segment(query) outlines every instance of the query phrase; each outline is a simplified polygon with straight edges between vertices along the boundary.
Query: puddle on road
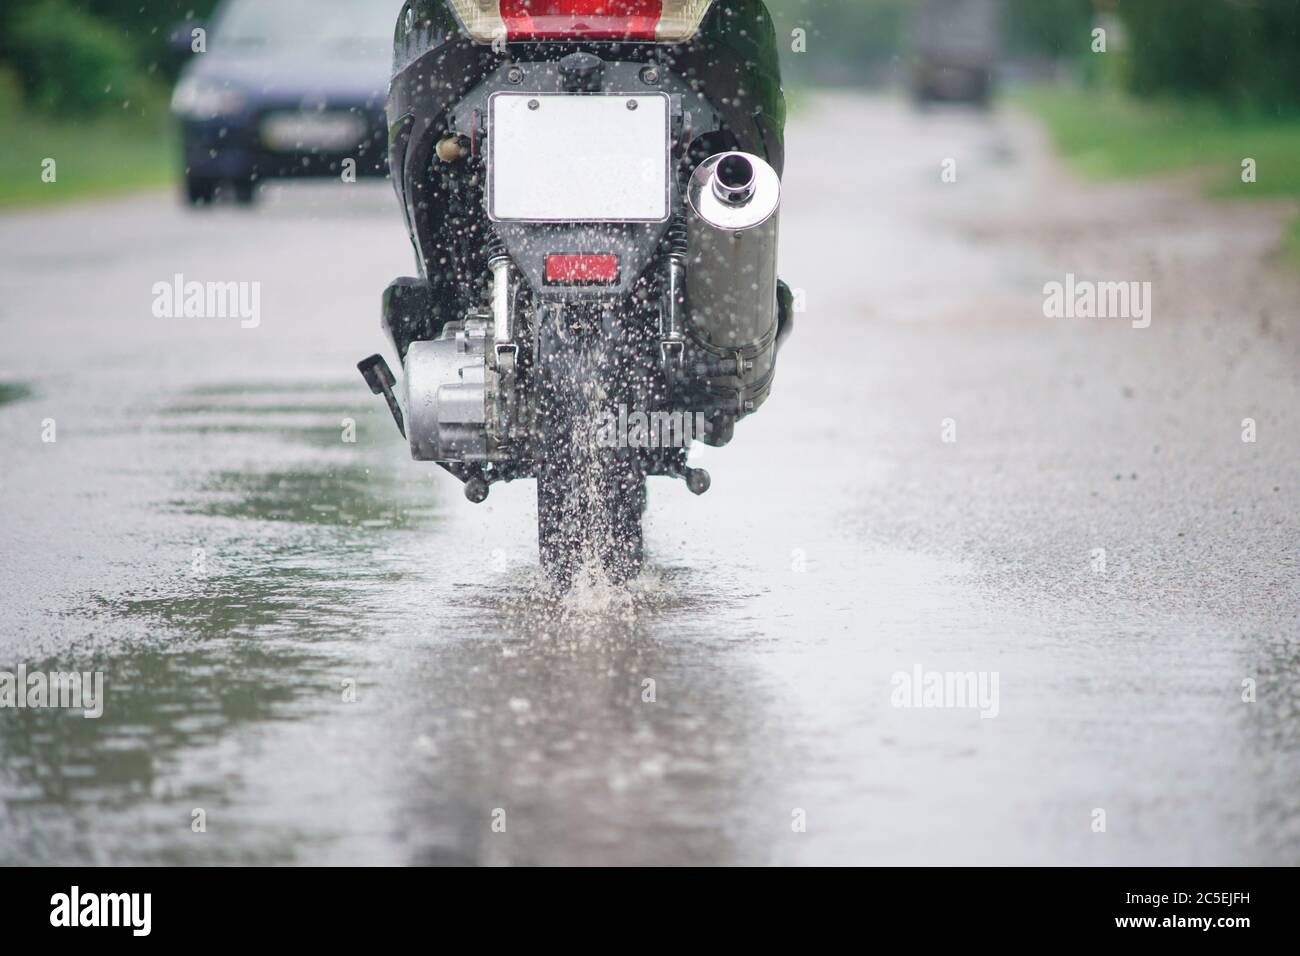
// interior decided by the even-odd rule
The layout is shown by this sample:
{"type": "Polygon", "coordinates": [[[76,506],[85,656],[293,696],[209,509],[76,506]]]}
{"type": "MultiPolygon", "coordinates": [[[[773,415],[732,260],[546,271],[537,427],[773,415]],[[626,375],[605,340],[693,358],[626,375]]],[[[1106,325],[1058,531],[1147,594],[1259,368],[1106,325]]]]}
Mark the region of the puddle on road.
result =
{"type": "MultiPolygon", "coordinates": [[[[665,621],[705,618],[743,605],[753,589],[705,590],[694,568],[652,569],[628,590],[592,581],[568,595],[551,594],[536,567],[532,533],[509,513],[509,536],[466,527],[489,514],[441,500],[427,466],[409,464],[382,410],[358,389],[275,385],[211,385],[175,396],[146,419],[146,437],[164,447],[151,466],[159,488],[138,529],[143,540],[180,535],[195,548],[193,566],[91,598],[78,611],[101,635],[90,648],[28,663],[31,670],[104,672],[109,704],[99,721],[59,711],[26,711],[19,720],[0,722],[0,862],[285,862],[327,858],[338,841],[357,841],[357,815],[375,814],[386,829],[365,852],[370,860],[490,860],[497,849],[476,837],[477,802],[499,792],[552,804],[547,777],[572,799],[571,812],[596,816],[611,790],[622,796],[590,836],[610,854],[639,841],[649,860],[671,848],[650,833],[631,837],[665,776],[702,793],[711,807],[708,822],[679,820],[674,833],[692,833],[699,859],[733,857],[732,839],[712,821],[744,796],[709,773],[710,760],[739,741],[733,718],[710,729],[698,717],[718,695],[705,678],[720,641],[673,631],[665,621]],[[221,840],[200,841],[188,830],[194,806],[225,819],[221,840]],[[655,675],[677,706],[652,713],[643,705],[647,675],[655,675]],[[193,434],[210,434],[218,421],[222,438],[194,459],[193,434]],[[324,792],[336,797],[301,825],[303,799],[320,801],[324,792]],[[346,416],[358,422],[356,446],[342,443],[338,423],[346,416]],[[411,837],[394,844],[387,831],[400,822],[411,837]],[[343,682],[352,681],[360,701],[344,703],[343,682]]],[[[140,579],[139,565],[116,570],[117,581],[140,579]]],[[[735,658],[728,667],[728,682],[752,666],[735,658]]],[[[736,700],[746,711],[761,706],[758,693],[736,700]]]]}
{"type": "Polygon", "coordinates": [[[217,468],[188,479],[184,496],[171,499],[167,507],[190,515],[239,520],[371,528],[415,529],[436,521],[430,484],[398,485],[388,477],[377,444],[395,445],[399,438],[373,404],[358,401],[359,388],[252,385],[248,386],[213,386],[194,390],[161,410],[156,431],[161,434],[222,434],[254,446],[267,435],[279,439],[275,450],[256,457],[247,453],[237,468],[217,468]],[[296,451],[292,467],[285,468],[286,442],[296,451]],[[267,467],[249,459],[261,456],[267,467]],[[326,395],[339,395],[336,401],[323,400],[326,395]],[[350,431],[355,441],[344,440],[350,431]]]}
{"type": "Polygon", "coordinates": [[[281,521],[309,524],[411,529],[429,524],[434,519],[428,508],[418,508],[385,499],[372,493],[375,480],[372,470],[361,466],[352,466],[324,472],[280,471],[257,474],[235,471],[216,472],[206,476],[191,495],[172,502],[172,506],[193,515],[259,521],[281,521]]]}
{"type": "Polygon", "coordinates": [[[206,842],[189,830],[193,808],[204,808],[216,820],[248,788],[244,760],[267,730],[284,721],[302,721],[336,709],[342,674],[356,680],[365,668],[336,643],[356,633],[358,622],[324,581],[295,570],[278,574],[203,582],[201,595],[182,596],[161,586],[159,596],[96,602],[95,614],[110,629],[134,635],[99,653],[73,653],[26,663],[28,673],[102,672],[106,702],[100,719],[86,719],[80,710],[27,709],[10,713],[0,723],[0,798],[0,862],[6,865],[77,861],[95,864],[148,861],[160,863],[290,862],[307,839],[287,817],[270,833],[248,825],[206,842]],[[317,603],[309,634],[296,632],[293,608],[304,601],[317,603]]]}
{"type": "MultiPolygon", "coordinates": [[[[147,417],[146,435],[173,444],[172,434],[205,433],[210,416],[227,417],[226,435],[196,463],[186,454],[147,457],[144,466],[158,493],[135,530],[144,545],[125,542],[113,579],[129,583],[118,593],[90,594],[74,613],[97,638],[57,655],[25,662],[29,672],[103,672],[109,704],[100,720],[61,710],[22,710],[0,724],[0,863],[141,861],[290,861],[307,839],[281,820],[274,834],[263,833],[246,811],[239,835],[197,844],[188,838],[191,808],[203,805],[216,814],[223,805],[249,799],[245,748],[282,725],[339,715],[344,679],[366,692],[375,663],[367,646],[372,619],[402,591],[406,570],[382,557],[382,533],[426,532],[435,522],[436,495],[428,482],[397,482],[374,446],[394,440],[357,388],[276,386],[211,386],[186,393],[147,417]],[[146,542],[174,539],[178,522],[190,543],[189,564],[161,577],[144,571],[153,555],[146,542]],[[346,417],[357,422],[357,444],[344,444],[339,423],[346,417]]],[[[19,400],[27,390],[4,385],[0,400],[19,400]]]]}
{"type": "Polygon", "coordinates": [[[4,383],[0,383],[0,406],[21,401],[30,397],[32,393],[30,388],[22,384],[4,383]]]}
{"type": "MultiPolygon", "coordinates": [[[[1187,648],[1171,635],[1121,634],[1090,619],[1078,634],[987,602],[941,562],[883,551],[840,513],[809,506],[793,521],[756,527],[742,490],[716,505],[698,534],[686,504],[651,503],[651,567],[627,590],[593,582],[566,596],[549,594],[537,570],[525,488],[504,489],[476,510],[406,457],[383,412],[359,389],[275,385],[213,385],[176,395],[145,418],[141,463],[132,463],[133,527],[102,579],[111,583],[72,612],[98,640],[28,663],[29,670],[103,670],[109,702],[100,721],[67,712],[29,711],[0,723],[0,863],[500,863],[976,860],[995,834],[1008,860],[1042,860],[1043,833],[1084,778],[1132,814],[1150,797],[1130,782],[1151,753],[1126,750],[1132,720],[1102,691],[1145,669],[1186,675],[1159,703],[1178,714],[1238,662],[1201,653],[1204,673],[1175,669],[1187,648]],[[917,662],[962,670],[992,660],[1009,695],[994,735],[977,716],[941,714],[904,721],[889,707],[889,673],[917,662]],[[1047,808],[1026,836],[1020,811],[976,779],[1032,781],[1026,794],[1047,808]],[[1079,721],[1059,716],[1060,700],[1086,721],[1090,733],[1062,752],[1056,745],[1079,721]],[[805,807],[817,825],[800,837],[790,831],[790,807],[805,807]],[[792,545],[814,547],[809,573],[790,573],[792,545]],[[343,444],[337,424],[345,416],[358,422],[358,444],[343,444]],[[509,810],[509,835],[490,832],[495,807],[509,810]],[[207,810],[209,834],[191,833],[191,813],[207,810]],[[953,770],[955,757],[979,768],[969,781],[953,770]]],[[[1212,781],[1235,779],[1232,760],[1211,767],[1195,734],[1153,725],[1165,756],[1149,772],[1170,777],[1189,766],[1212,781]]],[[[1095,863],[1085,828],[1065,856],[1095,863]]],[[[1215,789],[1204,796],[1221,813],[1240,809],[1215,789]]]]}

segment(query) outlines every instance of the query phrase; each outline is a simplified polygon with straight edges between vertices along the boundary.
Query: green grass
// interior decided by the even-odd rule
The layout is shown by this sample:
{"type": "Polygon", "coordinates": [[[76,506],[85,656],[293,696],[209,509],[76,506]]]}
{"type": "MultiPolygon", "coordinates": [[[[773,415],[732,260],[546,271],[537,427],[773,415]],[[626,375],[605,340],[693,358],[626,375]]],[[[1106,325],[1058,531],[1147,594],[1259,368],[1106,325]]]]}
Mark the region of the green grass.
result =
{"type": "MultiPolygon", "coordinates": [[[[1095,178],[1134,177],[1186,170],[1202,170],[1208,194],[1228,198],[1259,198],[1285,196],[1300,199],[1300,120],[1282,120],[1258,116],[1234,116],[1212,106],[1169,103],[1143,104],[1116,94],[1097,94],[1043,87],[1021,95],[1020,102],[1043,121],[1060,151],[1082,174],[1095,178]],[[1242,182],[1242,163],[1247,157],[1256,161],[1256,183],[1242,182]]],[[[1287,245],[1300,263],[1300,222],[1296,223],[1288,236],[1287,245]]]]}
{"type": "Polygon", "coordinates": [[[0,189],[0,206],[35,205],[165,186],[176,178],[179,160],[175,133],[162,110],[149,110],[151,118],[127,115],[58,122],[0,102],[0,189]],[[43,163],[46,158],[55,160],[56,181],[48,183],[42,180],[43,163]]]}

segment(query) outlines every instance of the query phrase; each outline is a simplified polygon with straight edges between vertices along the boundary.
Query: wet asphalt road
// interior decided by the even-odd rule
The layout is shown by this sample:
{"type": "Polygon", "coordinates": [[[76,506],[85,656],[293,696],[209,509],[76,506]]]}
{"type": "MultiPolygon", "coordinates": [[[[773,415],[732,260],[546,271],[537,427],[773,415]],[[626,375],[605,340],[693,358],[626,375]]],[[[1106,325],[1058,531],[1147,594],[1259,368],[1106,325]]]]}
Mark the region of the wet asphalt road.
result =
{"type": "Polygon", "coordinates": [[[0,669],[103,671],[108,699],[99,721],[60,711],[0,710],[0,863],[1300,863],[1300,489],[1296,485],[1300,362],[1300,282],[1270,258],[1286,208],[1206,205],[1182,184],[1082,185],[1058,169],[1032,129],[1011,115],[912,114],[889,101],[840,98],[807,102],[790,128],[781,272],[808,299],[769,402],[726,449],[697,454],[715,481],[702,500],[675,484],[652,484],[647,536],[651,567],[636,585],[546,600],[536,573],[532,484],[499,487],[476,509],[451,478],[414,462],[352,366],[380,346],[378,293],[412,263],[396,202],[384,184],[270,187],[260,209],[195,215],[160,195],[0,216],[0,669]],[[1043,318],[1041,287],[1065,274],[1153,282],[1153,325],[1043,318]],[[261,282],[261,323],[153,317],[151,287],[179,272],[188,279],[261,282]],[[998,674],[997,712],[892,706],[892,675],[915,669],[998,674]],[[939,181],[943,159],[957,159],[957,183],[939,181]],[[858,183],[837,150],[862,158],[858,183]],[[1246,417],[1257,421],[1257,441],[1240,439],[1246,417]]]}

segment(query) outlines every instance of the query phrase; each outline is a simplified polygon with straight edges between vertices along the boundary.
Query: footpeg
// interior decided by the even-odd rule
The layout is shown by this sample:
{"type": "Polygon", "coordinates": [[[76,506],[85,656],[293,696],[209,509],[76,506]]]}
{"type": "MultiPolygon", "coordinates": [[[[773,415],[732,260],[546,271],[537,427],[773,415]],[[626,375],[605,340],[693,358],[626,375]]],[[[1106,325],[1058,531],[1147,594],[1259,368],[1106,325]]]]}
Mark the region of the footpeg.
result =
{"type": "Polygon", "coordinates": [[[393,390],[396,383],[395,376],[382,355],[375,354],[360,362],[357,367],[373,394],[384,396],[400,433],[406,438],[405,424],[402,411],[393,390]]]}

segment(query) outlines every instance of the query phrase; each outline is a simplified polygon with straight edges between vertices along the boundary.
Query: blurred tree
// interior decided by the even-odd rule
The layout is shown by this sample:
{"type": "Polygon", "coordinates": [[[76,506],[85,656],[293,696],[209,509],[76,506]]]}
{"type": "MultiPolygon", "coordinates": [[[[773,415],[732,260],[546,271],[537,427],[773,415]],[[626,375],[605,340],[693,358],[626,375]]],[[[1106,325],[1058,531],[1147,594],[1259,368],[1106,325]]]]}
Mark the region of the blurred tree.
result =
{"type": "Polygon", "coordinates": [[[1247,84],[1257,105],[1271,111],[1297,113],[1300,109],[1300,0],[1261,0],[1254,13],[1248,43],[1257,56],[1252,56],[1246,65],[1248,77],[1247,84]]]}
{"type": "Polygon", "coordinates": [[[174,28],[188,21],[206,19],[216,7],[218,0],[79,0],[79,5],[88,12],[120,28],[124,36],[138,52],[141,64],[147,68],[151,65],[168,75],[174,72],[179,60],[170,52],[169,39],[174,28]]]}
{"type": "Polygon", "coordinates": [[[218,0],[4,0],[0,5],[0,65],[14,74],[29,106],[50,111],[84,113],[116,106],[133,97],[148,95],[151,76],[172,79],[181,61],[169,51],[168,41],[172,28],[181,21],[210,13],[218,0]]]}
{"type": "Polygon", "coordinates": [[[82,12],[63,0],[44,0],[39,4],[25,4],[9,11],[5,25],[6,58],[12,66],[27,103],[50,112],[84,114],[121,104],[142,93],[143,86],[133,50],[114,27],[82,12]]]}
{"type": "Polygon", "coordinates": [[[1234,106],[1253,106],[1276,112],[1300,110],[1300,0],[1113,0],[1127,33],[1128,82],[1132,91],[1140,95],[1167,95],[1215,99],[1234,106]]]}
{"type": "Polygon", "coordinates": [[[1053,59],[1062,59],[1080,56],[1089,51],[1090,33],[1094,18],[1093,0],[1004,0],[1004,30],[1008,52],[1013,55],[1023,55],[1053,59]]]}

